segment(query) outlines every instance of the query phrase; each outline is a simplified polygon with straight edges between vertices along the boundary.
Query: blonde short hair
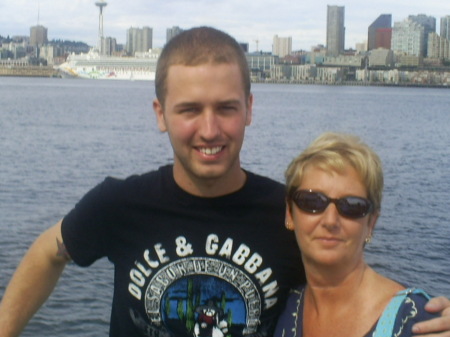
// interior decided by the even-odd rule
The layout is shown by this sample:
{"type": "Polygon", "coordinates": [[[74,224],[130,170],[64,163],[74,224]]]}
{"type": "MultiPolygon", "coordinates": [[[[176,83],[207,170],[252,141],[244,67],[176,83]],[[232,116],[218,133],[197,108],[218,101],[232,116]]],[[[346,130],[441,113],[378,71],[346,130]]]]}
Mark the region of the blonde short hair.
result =
{"type": "Polygon", "coordinates": [[[357,137],[349,134],[331,133],[324,133],[315,140],[298,156],[289,165],[285,173],[288,202],[292,193],[296,191],[301,184],[306,166],[312,165],[327,171],[332,171],[341,172],[349,165],[356,170],[363,184],[366,188],[368,198],[373,204],[374,210],[379,211],[381,207],[382,192],[384,183],[381,160],[377,154],[357,137]]]}

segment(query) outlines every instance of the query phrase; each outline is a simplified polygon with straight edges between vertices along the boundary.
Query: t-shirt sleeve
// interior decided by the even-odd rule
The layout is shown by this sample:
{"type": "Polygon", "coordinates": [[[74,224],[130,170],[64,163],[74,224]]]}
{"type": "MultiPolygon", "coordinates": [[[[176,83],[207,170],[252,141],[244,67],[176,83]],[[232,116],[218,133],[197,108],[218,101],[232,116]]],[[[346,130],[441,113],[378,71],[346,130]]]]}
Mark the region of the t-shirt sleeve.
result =
{"type": "Polygon", "coordinates": [[[113,217],[115,205],[113,187],[113,178],[106,178],[105,180],[87,193],[65,217],[62,222],[62,238],[69,254],[74,262],[81,266],[89,266],[97,260],[107,255],[106,237],[108,234],[107,226],[109,226],[113,217]]]}

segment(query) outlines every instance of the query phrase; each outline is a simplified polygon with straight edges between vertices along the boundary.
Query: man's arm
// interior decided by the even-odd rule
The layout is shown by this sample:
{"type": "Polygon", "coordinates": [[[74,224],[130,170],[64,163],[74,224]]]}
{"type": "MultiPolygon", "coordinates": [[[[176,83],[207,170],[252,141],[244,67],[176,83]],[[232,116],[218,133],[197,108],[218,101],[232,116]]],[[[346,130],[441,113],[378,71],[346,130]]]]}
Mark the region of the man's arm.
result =
{"type": "Polygon", "coordinates": [[[6,290],[0,305],[0,337],[7,337],[18,336],[28,322],[50,295],[54,288],[65,266],[70,259],[65,249],[61,235],[61,222],[58,223],[41,234],[32,245],[22,260],[14,274],[6,290]]]}
{"type": "Polygon", "coordinates": [[[441,317],[436,318],[418,323],[413,326],[413,334],[425,337],[450,337],[450,300],[446,298],[441,296],[441,297],[432,298],[427,304],[425,308],[428,312],[434,313],[441,312],[441,317]]]}

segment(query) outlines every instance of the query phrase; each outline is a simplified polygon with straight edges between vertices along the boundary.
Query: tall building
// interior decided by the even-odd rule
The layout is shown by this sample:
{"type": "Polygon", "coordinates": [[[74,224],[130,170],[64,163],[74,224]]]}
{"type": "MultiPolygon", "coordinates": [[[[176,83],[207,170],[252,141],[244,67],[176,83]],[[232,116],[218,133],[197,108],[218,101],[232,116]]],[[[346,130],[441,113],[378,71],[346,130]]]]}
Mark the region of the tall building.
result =
{"type": "Polygon", "coordinates": [[[292,37],[278,37],[278,35],[275,35],[273,39],[272,54],[281,58],[291,54],[292,52],[292,37]]]}
{"type": "Polygon", "coordinates": [[[345,44],[345,31],[344,20],[345,6],[332,6],[328,5],[327,8],[327,55],[332,56],[338,56],[344,52],[345,44]]]}
{"type": "Polygon", "coordinates": [[[392,34],[392,28],[378,28],[376,31],[375,47],[378,48],[390,49],[391,48],[392,34]]]}
{"type": "Polygon", "coordinates": [[[429,58],[442,59],[449,60],[450,58],[450,42],[447,38],[440,36],[439,35],[435,33],[431,33],[429,36],[427,49],[429,58]]]}
{"type": "Polygon", "coordinates": [[[130,55],[134,55],[137,52],[146,52],[152,49],[152,45],[153,33],[152,28],[146,27],[141,28],[129,28],[127,31],[126,52],[130,55]]]}
{"type": "Polygon", "coordinates": [[[392,35],[391,48],[396,54],[413,55],[411,56],[423,57],[425,52],[424,35],[424,26],[413,21],[409,19],[399,22],[395,22],[394,25],[392,35]]]}
{"type": "Polygon", "coordinates": [[[41,46],[48,43],[47,32],[47,28],[41,25],[37,25],[30,28],[30,45],[33,46],[41,46]]]}
{"type": "Polygon", "coordinates": [[[392,25],[392,14],[382,14],[369,26],[368,31],[368,50],[372,50],[374,49],[381,48],[390,49],[391,39],[392,29],[391,31],[392,25]]]}
{"type": "Polygon", "coordinates": [[[440,36],[449,40],[450,40],[450,15],[448,15],[446,16],[441,18],[440,23],[440,36]]]}
{"type": "Polygon", "coordinates": [[[173,26],[172,28],[167,28],[166,31],[166,43],[170,41],[173,37],[179,34],[184,30],[177,26],[173,26]]]}
{"type": "Polygon", "coordinates": [[[117,47],[117,42],[115,38],[109,37],[104,37],[106,38],[102,38],[102,44],[101,49],[104,55],[108,55],[109,56],[113,55],[116,51],[117,47]]]}
{"type": "Polygon", "coordinates": [[[419,14],[417,15],[410,15],[408,18],[414,22],[418,23],[424,27],[424,56],[427,56],[427,50],[426,46],[428,45],[428,37],[430,33],[435,33],[436,31],[436,18],[423,14],[419,14]]]}

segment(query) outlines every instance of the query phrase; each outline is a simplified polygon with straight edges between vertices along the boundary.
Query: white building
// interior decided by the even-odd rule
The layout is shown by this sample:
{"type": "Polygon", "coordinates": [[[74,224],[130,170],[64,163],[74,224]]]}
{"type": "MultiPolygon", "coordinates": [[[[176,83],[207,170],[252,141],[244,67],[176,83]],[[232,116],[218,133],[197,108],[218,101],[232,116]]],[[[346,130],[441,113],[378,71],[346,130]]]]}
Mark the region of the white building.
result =
{"type": "Polygon", "coordinates": [[[129,55],[133,55],[137,52],[144,52],[152,49],[153,32],[152,28],[148,27],[141,28],[131,28],[127,30],[126,50],[129,55]]]}
{"type": "Polygon", "coordinates": [[[429,33],[428,44],[428,57],[431,58],[442,59],[446,59],[446,60],[450,59],[450,43],[448,39],[438,35],[435,33],[431,33],[430,35],[429,33]]]}
{"type": "Polygon", "coordinates": [[[424,34],[424,29],[423,25],[416,23],[411,20],[407,19],[400,22],[395,22],[394,25],[392,34],[391,47],[395,54],[414,55],[412,56],[423,57],[425,53],[424,34]]]}
{"type": "Polygon", "coordinates": [[[280,57],[281,58],[291,54],[292,52],[292,37],[278,37],[278,35],[275,35],[273,39],[272,54],[280,57]]]}

